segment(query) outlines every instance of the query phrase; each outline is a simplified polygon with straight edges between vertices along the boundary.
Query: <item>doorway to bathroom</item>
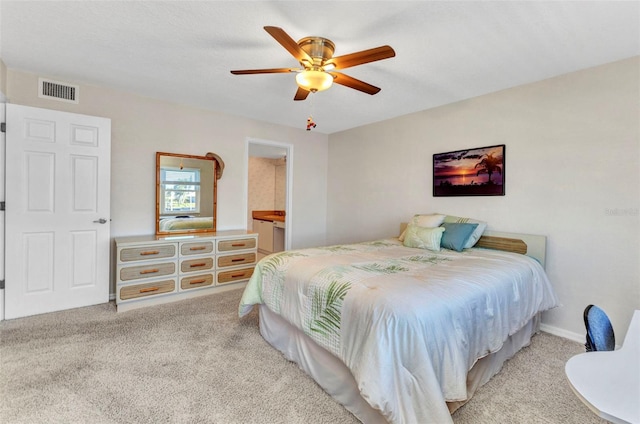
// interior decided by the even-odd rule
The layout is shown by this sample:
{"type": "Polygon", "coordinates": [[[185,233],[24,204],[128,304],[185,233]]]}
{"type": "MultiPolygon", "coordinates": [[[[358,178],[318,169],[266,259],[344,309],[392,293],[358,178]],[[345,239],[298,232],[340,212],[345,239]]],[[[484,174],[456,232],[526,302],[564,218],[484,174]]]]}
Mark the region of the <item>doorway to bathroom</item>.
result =
{"type": "Polygon", "coordinates": [[[247,215],[247,230],[258,233],[258,248],[259,258],[269,254],[289,249],[291,244],[291,206],[292,202],[291,187],[293,146],[289,144],[267,140],[247,139],[247,215]]]}

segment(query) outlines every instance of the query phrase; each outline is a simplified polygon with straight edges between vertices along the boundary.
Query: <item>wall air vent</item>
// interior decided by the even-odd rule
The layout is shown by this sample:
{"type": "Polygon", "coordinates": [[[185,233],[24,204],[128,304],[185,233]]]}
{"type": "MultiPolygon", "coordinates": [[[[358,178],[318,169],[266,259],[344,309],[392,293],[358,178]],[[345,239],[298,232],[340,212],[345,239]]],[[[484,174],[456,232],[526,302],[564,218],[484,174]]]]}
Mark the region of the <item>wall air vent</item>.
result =
{"type": "Polygon", "coordinates": [[[39,78],[39,86],[38,95],[40,98],[44,98],[78,104],[79,87],[78,86],[42,78],[39,78]]]}

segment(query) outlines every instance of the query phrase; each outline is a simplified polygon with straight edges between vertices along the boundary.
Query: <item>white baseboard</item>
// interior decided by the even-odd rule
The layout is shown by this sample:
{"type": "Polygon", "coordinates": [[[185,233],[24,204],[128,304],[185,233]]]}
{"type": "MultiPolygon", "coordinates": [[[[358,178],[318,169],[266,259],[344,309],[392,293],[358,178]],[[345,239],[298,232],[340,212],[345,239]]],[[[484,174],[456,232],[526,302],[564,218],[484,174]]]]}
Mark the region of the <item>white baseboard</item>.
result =
{"type": "Polygon", "coordinates": [[[540,326],[540,330],[544,332],[570,340],[583,344],[585,341],[585,334],[580,333],[576,333],[556,327],[541,323],[540,326]]]}
{"type": "Polygon", "coordinates": [[[4,289],[0,289],[0,321],[3,321],[4,319],[4,289]]]}

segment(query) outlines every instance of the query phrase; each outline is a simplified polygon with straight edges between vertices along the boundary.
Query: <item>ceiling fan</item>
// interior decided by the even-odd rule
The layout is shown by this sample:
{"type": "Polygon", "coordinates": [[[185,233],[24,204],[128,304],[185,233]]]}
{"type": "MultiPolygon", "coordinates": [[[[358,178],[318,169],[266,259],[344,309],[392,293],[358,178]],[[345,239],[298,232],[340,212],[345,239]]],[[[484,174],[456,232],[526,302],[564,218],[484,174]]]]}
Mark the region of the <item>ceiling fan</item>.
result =
{"type": "Polygon", "coordinates": [[[334,83],[349,87],[371,95],[378,93],[381,89],[365,82],[341,73],[333,71],[390,58],[395,56],[395,51],[390,46],[386,45],[341,56],[333,57],[335,45],[331,40],[321,37],[305,37],[296,42],[282,28],[265,25],[264,29],[290,53],[300,64],[302,68],[279,68],[231,71],[232,75],[238,75],[297,72],[296,79],[298,88],[293,100],[297,101],[306,99],[309,94],[328,89],[334,83]]]}

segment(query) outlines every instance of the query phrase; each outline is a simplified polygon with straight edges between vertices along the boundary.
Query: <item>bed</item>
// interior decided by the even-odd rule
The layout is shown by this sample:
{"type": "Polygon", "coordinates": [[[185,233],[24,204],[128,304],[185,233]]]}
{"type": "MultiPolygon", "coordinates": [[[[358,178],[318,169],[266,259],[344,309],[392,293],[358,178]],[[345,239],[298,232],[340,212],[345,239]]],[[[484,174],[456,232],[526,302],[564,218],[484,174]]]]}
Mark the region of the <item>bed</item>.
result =
{"type": "Polygon", "coordinates": [[[287,251],[268,256],[260,261],[243,294],[239,307],[240,316],[247,315],[255,305],[259,305],[260,331],[265,340],[302,368],[326,391],[364,423],[452,423],[451,413],[470,399],[477,387],[485,383],[500,370],[504,362],[529,343],[539,324],[540,313],[556,306],[558,302],[543,268],[546,241],[544,237],[485,232],[474,247],[460,251],[445,249],[436,251],[406,246],[398,237],[362,243],[287,251]]]}
{"type": "Polygon", "coordinates": [[[169,231],[193,229],[202,229],[213,228],[213,217],[175,217],[171,218],[162,218],[159,223],[159,230],[164,231],[169,231]]]}

